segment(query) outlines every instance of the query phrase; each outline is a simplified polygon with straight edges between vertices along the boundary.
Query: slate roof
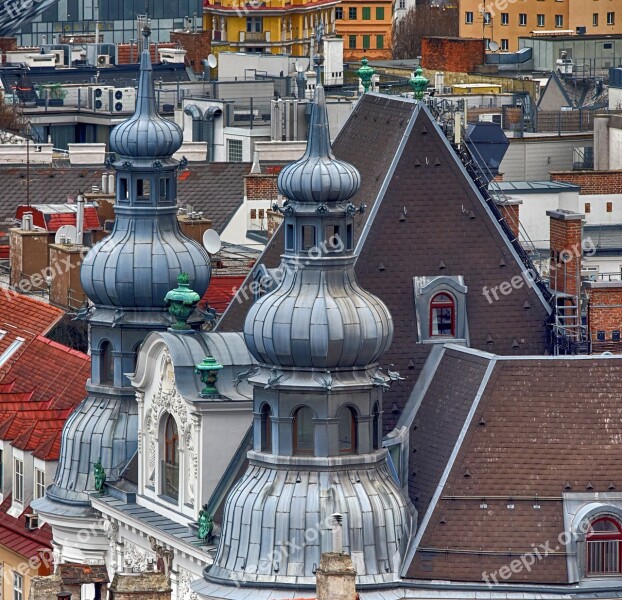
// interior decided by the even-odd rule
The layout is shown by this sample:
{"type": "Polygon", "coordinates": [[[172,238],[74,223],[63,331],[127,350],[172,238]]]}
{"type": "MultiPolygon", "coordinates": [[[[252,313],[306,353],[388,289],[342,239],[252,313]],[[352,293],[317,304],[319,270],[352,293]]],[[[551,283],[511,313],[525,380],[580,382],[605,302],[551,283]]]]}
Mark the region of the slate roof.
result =
{"type": "MultiPolygon", "coordinates": [[[[384,431],[392,429],[410,394],[431,346],[418,343],[415,318],[413,276],[462,275],[467,286],[467,309],[471,347],[503,354],[543,354],[547,347],[546,323],[549,313],[548,306],[532,288],[526,286],[489,304],[482,292],[484,286],[491,288],[525,271],[511,245],[449,144],[425,107],[415,102],[376,94],[365,94],[332,145],[335,155],[359,168],[363,185],[351,201],[357,206],[362,202],[368,206],[365,215],[355,220],[355,238],[359,255],[355,270],[361,286],[379,297],[388,305],[395,324],[393,345],[381,360],[385,367],[390,364],[408,380],[401,385],[394,385],[384,396],[384,431]]],[[[233,301],[217,326],[220,331],[241,331],[251,299],[241,302],[233,301]]],[[[258,263],[270,268],[278,267],[284,243],[280,229],[270,241],[258,263]]]]}
{"type": "Polygon", "coordinates": [[[622,381],[619,377],[621,358],[583,357],[500,357],[449,346],[440,361],[411,428],[411,471],[410,492],[419,496],[419,527],[416,552],[407,569],[408,578],[481,582],[483,572],[495,572],[510,561],[550,541],[553,552],[510,577],[509,582],[568,584],[565,548],[556,543],[564,527],[563,494],[568,491],[602,493],[622,481],[622,465],[619,450],[619,423],[622,406],[622,381]],[[443,411],[454,413],[451,419],[442,417],[443,411]],[[432,490],[435,495],[431,502],[427,501],[432,490]]]}
{"type": "Polygon", "coordinates": [[[564,79],[557,71],[553,71],[541,95],[539,105],[543,102],[547,94],[548,86],[557,86],[561,92],[568,105],[574,108],[594,109],[605,108],[608,106],[608,87],[595,79],[584,79],[576,77],[569,79],[564,79]]]}
{"type": "MultiPolygon", "coordinates": [[[[202,211],[205,217],[212,220],[212,228],[221,233],[244,201],[244,175],[249,173],[251,164],[247,163],[191,163],[187,169],[178,175],[178,204],[183,207],[190,204],[195,211],[202,211]]],[[[51,204],[66,203],[68,195],[75,196],[80,190],[85,191],[90,190],[92,186],[100,186],[104,168],[64,168],[41,166],[31,166],[30,185],[31,204],[51,204]]],[[[26,203],[26,167],[7,167],[0,167],[0,189],[12,190],[11,194],[3,194],[0,198],[0,221],[11,221],[15,218],[17,207],[26,203]]]]}

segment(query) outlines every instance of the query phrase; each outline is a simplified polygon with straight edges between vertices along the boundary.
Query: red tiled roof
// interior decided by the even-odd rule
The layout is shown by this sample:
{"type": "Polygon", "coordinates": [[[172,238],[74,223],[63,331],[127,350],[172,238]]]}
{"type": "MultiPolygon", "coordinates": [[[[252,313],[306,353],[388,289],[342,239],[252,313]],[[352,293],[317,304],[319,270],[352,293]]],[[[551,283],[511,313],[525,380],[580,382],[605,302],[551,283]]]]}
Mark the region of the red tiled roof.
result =
{"type": "Polygon", "coordinates": [[[33,400],[54,400],[53,404],[56,409],[73,408],[83,400],[85,395],[85,384],[90,375],[90,356],[69,348],[41,336],[37,336],[5,375],[4,382],[14,382],[14,391],[34,390],[33,400]],[[45,369],[39,366],[45,364],[45,369]]]}
{"type": "Polygon", "coordinates": [[[62,430],[55,431],[55,432],[42,442],[39,446],[33,453],[33,457],[43,460],[58,460],[60,456],[60,452],[62,436],[62,430]]]}
{"type": "Polygon", "coordinates": [[[12,499],[12,495],[8,494],[4,499],[0,507],[0,544],[14,552],[28,559],[32,558],[40,554],[42,551],[47,552],[51,549],[52,531],[49,525],[44,525],[40,528],[32,531],[26,530],[26,520],[25,515],[31,513],[30,505],[27,505],[19,517],[15,518],[7,514],[7,510],[11,505],[12,499]]]}
{"type": "Polygon", "coordinates": [[[217,313],[222,314],[225,310],[246,278],[245,276],[212,276],[208,289],[198,305],[202,308],[208,306],[215,309],[217,313]]]}
{"type": "MultiPolygon", "coordinates": [[[[32,212],[33,216],[33,224],[50,232],[56,232],[62,225],[76,225],[76,213],[77,205],[73,204],[52,204],[50,205],[44,205],[18,206],[16,213],[16,219],[20,220],[25,212],[32,212]]],[[[84,229],[87,231],[101,229],[96,208],[91,205],[86,205],[84,211],[84,229]]]]}

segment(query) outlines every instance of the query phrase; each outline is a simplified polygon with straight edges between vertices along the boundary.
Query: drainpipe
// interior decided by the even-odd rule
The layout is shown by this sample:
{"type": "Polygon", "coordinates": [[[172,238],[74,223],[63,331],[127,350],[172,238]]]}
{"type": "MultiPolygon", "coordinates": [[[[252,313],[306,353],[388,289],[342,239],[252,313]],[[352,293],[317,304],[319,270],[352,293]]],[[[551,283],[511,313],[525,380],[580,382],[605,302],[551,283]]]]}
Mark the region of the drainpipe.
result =
{"type": "Polygon", "coordinates": [[[203,131],[202,116],[201,112],[198,107],[194,104],[188,104],[184,109],[184,113],[192,117],[192,141],[203,141],[203,131]]]}

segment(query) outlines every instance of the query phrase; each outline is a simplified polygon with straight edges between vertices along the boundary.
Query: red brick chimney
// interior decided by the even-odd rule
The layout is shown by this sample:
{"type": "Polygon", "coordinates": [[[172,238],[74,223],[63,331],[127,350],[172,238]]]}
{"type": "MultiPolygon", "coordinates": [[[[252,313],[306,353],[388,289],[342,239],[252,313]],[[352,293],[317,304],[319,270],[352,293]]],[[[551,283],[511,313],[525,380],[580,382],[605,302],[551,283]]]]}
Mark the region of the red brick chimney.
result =
{"type": "Polygon", "coordinates": [[[520,205],[522,204],[522,200],[509,197],[504,198],[499,196],[495,201],[500,211],[502,216],[507,223],[516,238],[519,238],[520,222],[520,205]]]}
{"type": "Polygon", "coordinates": [[[585,214],[562,209],[547,211],[546,215],[550,217],[550,287],[553,291],[571,296],[577,296],[581,288],[582,238],[582,225],[585,214]]]}
{"type": "Polygon", "coordinates": [[[622,352],[621,332],[622,328],[622,281],[587,281],[585,285],[588,298],[588,331],[592,346],[592,353],[600,353],[607,351],[618,353],[622,352]]]}

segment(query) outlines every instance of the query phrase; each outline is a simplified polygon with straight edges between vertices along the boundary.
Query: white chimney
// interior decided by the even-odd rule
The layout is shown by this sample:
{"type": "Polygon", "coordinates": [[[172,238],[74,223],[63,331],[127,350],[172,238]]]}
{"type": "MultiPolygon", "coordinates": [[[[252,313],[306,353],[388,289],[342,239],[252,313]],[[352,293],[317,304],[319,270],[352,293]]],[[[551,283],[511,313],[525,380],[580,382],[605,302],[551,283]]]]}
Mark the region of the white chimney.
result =
{"type": "Polygon", "coordinates": [[[336,513],[332,515],[333,520],[332,533],[332,553],[343,553],[343,531],[342,527],[343,515],[336,513]]]}
{"type": "Polygon", "coordinates": [[[21,229],[24,231],[31,231],[33,227],[32,226],[32,218],[33,216],[31,212],[27,212],[23,214],[22,218],[22,222],[21,229]]]}
{"type": "Polygon", "coordinates": [[[84,219],[84,214],[85,198],[83,194],[79,194],[77,198],[77,203],[76,226],[77,232],[76,241],[76,245],[82,245],[83,241],[84,219]]]}
{"type": "Polygon", "coordinates": [[[115,177],[114,173],[110,173],[112,174],[108,174],[108,194],[110,194],[114,195],[115,193],[115,177]]]}
{"type": "Polygon", "coordinates": [[[104,172],[101,177],[101,189],[103,194],[107,194],[108,192],[108,175],[104,172]]]}

